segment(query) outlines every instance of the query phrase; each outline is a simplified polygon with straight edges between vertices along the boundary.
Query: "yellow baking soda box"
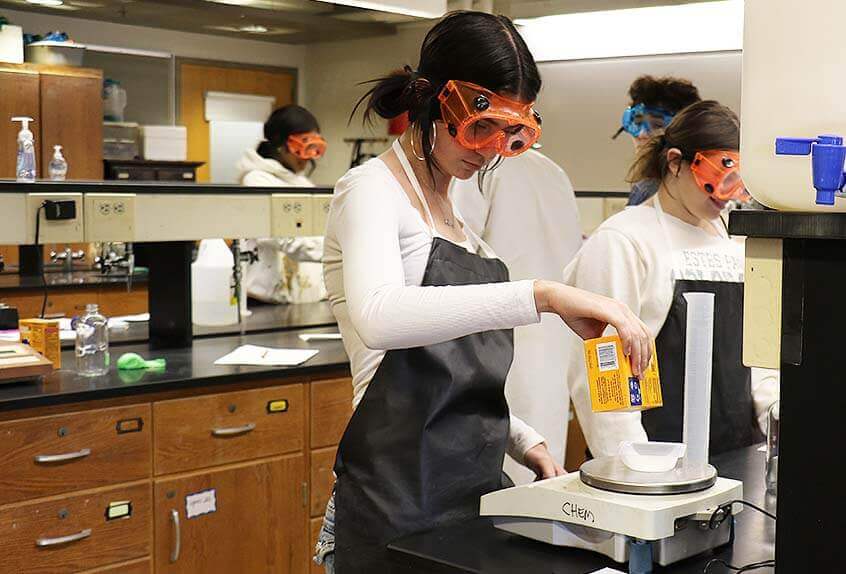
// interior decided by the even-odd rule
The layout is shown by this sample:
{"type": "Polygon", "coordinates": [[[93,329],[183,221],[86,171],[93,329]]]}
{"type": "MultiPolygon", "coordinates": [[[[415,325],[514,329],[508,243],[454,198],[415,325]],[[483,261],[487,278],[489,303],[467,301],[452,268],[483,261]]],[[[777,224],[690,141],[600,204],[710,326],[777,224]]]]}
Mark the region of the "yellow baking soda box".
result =
{"type": "Polygon", "coordinates": [[[638,411],[663,406],[657,358],[653,345],[652,359],[647,370],[640,378],[633,375],[629,359],[624,355],[622,343],[618,335],[585,340],[585,357],[592,410],[596,412],[625,411],[638,411]]]}

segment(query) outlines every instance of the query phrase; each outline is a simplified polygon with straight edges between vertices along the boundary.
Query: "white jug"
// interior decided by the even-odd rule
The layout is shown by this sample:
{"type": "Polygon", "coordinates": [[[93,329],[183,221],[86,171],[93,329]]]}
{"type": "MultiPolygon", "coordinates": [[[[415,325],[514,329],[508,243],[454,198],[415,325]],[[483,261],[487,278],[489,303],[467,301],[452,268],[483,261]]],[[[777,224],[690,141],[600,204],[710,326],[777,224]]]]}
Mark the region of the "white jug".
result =
{"type": "Polygon", "coordinates": [[[237,301],[234,290],[233,269],[234,259],[232,253],[223,239],[207,239],[200,242],[197,259],[191,266],[193,323],[202,326],[216,326],[237,324],[238,319],[237,301]]]}
{"type": "Polygon", "coordinates": [[[843,72],[843,24],[846,20],[846,3],[842,0],[816,0],[798,3],[794,0],[746,0],[743,55],[741,134],[741,168],[743,179],[756,200],[771,208],[790,211],[846,211],[846,199],[836,199],[834,206],[815,205],[816,194],[812,182],[810,156],[775,156],[775,141],[777,137],[814,138],[821,134],[835,134],[846,136],[846,108],[843,95],[846,91],[846,76],[843,72]]]}

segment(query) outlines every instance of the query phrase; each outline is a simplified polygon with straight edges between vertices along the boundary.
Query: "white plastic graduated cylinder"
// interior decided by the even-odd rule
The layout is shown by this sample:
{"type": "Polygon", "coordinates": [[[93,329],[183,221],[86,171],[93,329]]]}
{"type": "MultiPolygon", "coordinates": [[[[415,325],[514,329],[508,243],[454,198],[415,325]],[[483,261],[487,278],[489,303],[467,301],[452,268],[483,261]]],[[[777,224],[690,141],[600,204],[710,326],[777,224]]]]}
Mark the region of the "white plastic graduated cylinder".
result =
{"type": "Polygon", "coordinates": [[[816,0],[800,3],[793,0],[746,0],[743,51],[741,150],[743,179],[755,199],[771,208],[792,211],[846,211],[846,199],[836,199],[834,206],[816,205],[812,181],[810,156],[774,156],[776,137],[795,137],[814,138],[821,134],[836,134],[846,136],[846,110],[843,97],[846,92],[846,76],[843,72],[843,25],[846,20],[846,3],[842,0],[816,0]]]}
{"type": "Polygon", "coordinates": [[[685,383],[683,441],[687,448],[683,464],[688,468],[701,469],[705,473],[708,462],[712,376],[714,306],[715,297],[714,293],[685,293],[684,297],[687,303],[685,357],[685,383]]]}

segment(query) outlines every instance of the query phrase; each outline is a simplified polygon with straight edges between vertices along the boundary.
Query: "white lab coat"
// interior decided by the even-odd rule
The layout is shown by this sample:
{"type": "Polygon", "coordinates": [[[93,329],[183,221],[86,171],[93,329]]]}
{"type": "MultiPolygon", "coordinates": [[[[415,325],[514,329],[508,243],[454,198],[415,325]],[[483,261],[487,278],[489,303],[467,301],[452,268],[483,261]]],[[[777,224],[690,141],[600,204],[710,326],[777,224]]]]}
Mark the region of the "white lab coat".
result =
{"type": "MultiPolygon", "coordinates": [[[[573,187],[566,173],[556,164],[538,151],[531,150],[519,156],[505,159],[499,167],[485,176],[481,193],[476,178],[454,182],[451,191],[452,200],[468,226],[487,242],[508,267],[512,280],[531,279],[546,279],[560,281],[562,271],[581,247],[582,237],[573,187]]],[[[506,394],[511,411],[545,437],[552,456],[560,463],[564,461],[569,413],[569,393],[562,347],[568,328],[558,317],[546,315],[540,324],[515,328],[515,356],[506,384],[506,394]]],[[[508,457],[504,469],[517,484],[533,481],[535,475],[508,457]]]]}
{"type": "MultiPolygon", "coordinates": [[[[323,237],[300,237],[296,238],[266,238],[246,241],[245,249],[257,251],[258,261],[248,266],[244,282],[247,293],[250,297],[270,303],[307,302],[320,300],[326,297],[322,276],[323,237]]],[[[314,187],[313,183],[302,173],[294,173],[277,161],[260,156],[255,150],[248,149],[237,164],[242,185],[256,187],[314,187]]]]}

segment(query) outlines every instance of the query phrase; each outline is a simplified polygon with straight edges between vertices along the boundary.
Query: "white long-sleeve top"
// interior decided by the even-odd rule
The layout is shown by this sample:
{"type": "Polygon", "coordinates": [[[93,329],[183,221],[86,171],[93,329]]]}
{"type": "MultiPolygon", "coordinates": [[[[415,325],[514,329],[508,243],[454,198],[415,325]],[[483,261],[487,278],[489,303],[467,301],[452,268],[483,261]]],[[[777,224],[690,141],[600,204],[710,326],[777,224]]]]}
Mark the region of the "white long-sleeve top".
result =
{"type": "MultiPolygon", "coordinates": [[[[413,206],[401,185],[384,162],[377,158],[351,170],[336,183],[326,229],[324,253],[324,275],[327,291],[351,364],[355,407],[359,404],[387,350],[436,344],[474,333],[536,323],[540,320],[534,301],[533,280],[462,286],[421,286],[435,232],[413,206]]],[[[518,418],[511,416],[508,454],[521,462],[526,451],[544,441],[543,437],[518,418]]],[[[465,225],[470,246],[475,250],[489,251],[465,225]]]]}
{"type": "MultiPolygon", "coordinates": [[[[653,200],[640,206],[630,207],[608,219],[596,230],[564,272],[564,280],[567,284],[614,298],[626,304],[647,326],[656,337],[666,320],[672,302],[675,279],[686,279],[743,282],[744,265],[743,240],[717,237],[668,214],[663,215],[667,234],[663,232],[653,200]]],[[[564,344],[567,363],[567,381],[578,418],[592,454],[597,457],[616,454],[621,440],[643,441],[648,438],[641,422],[641,413],[596,413],[592,411],[585,370],[583,342],[569,332],[564,344]]],[[[779,371],[752,368],[752,393],[759,424],[764,428],[767,408],[778,398],[779,371]]],[[[674,384],[662,379],[662,385],[674,384]]]]}

